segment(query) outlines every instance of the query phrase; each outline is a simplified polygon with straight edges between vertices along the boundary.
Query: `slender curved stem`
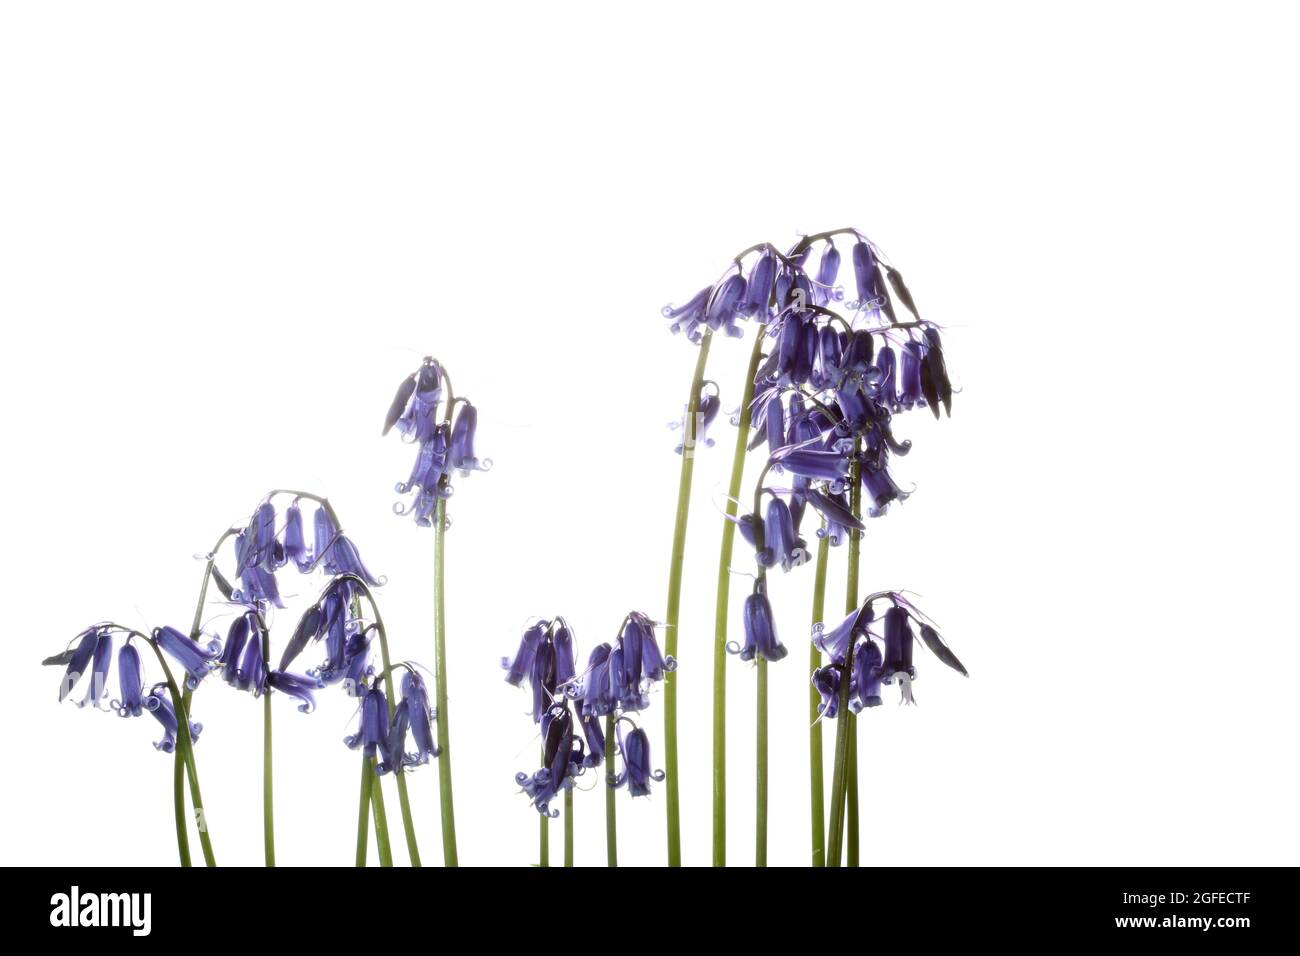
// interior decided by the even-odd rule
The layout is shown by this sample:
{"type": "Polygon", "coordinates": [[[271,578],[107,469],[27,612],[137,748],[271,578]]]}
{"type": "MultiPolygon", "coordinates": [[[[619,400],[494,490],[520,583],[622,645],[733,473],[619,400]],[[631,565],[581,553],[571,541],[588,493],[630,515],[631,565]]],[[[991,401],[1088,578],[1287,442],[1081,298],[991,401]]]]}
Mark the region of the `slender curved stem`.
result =
{"type": "MultiPolygon", "coordinates": [[[[857,716],[844,711],[840,715],[848,721],[848,746],[846,774],[847,780],[846,793],[848,825],[847,863],[849,867],[857,867],[859,863],[859,807],[858,792],[857,743],[858,723],[857,716]]],[[[848,561],[845,612],[850,613],[858,607],[861,542],[861,532],[851,532],[848,544],[848,561]]],[[[860,467],[857,457],[861,449],[861,438],[855,441],[853,462],[850,471],[851,485],[849,499],[850,509],[855,517],[862,517],[860,467]]]]}
{"type": "MultiPolygon", "coordinates": [[[[265,866],[275,867],[274,811],[273,806],[272,708],[271,703],[271,695],[269,687],[263,695],[263,800],[264,850],[265,866]]],[[[270,629],[263,629],[263,667],[269,672],[270,666],[270,629]]]]}
{"type": "MultiPolygon", "coordinates": [[[[820,696],[816,689],[809,687],[809,730],[812,867],[821,867],[825,866],[825,820],[823,734],[818,709],[820,696]]],[[[823,535],[818,545],[814,586],[812,614],[813,625],[824,622],[826,580],[829,552],[829,539],[823,535]]],[[[821,665],[820,652],[815,645],[810,644],[809,677],[821,665]]]]}
{"type": "Polygon", "coordinates": [[[844,801],[847,782],[847,758],[850,734],[848,728],[849,722],[843,718],[848,714],[849,689],[854,647],[850,641],[843,670],[840,676],[839,698],[836,725],[834,767],[832,777],[831,801],[826,862],[826,867],[840,867],[841,855],[843,845],[844,813],[844,801]]]}
{"type": "Polygon", "coordinates": [[[755,389],[754,381],[762,355],[765,327],[761,325],[757,328],[743,389],[724,520],[718,572],[713,663],[712,739],[713,749],[713,837],[712,854],[713,866],[726,866],[726,675],[731,568],[736,528],[734,519],[737,515],[752,416],[751,406],[755,389]]]}
{"type": "MultiPolygon", "coordinates": [[[[698,424],[699,403],[713,330],[706,329],[701,338],[683,426],[683,446],[669,575],[665,647],[666,655],[676,657],[678,648],[681,586],[698,424]]],[[[664,736],[667,795],[667,844],[668,866],[681,866],[680,805],[677,734],[677,672],[672,670],[664,676],[664,736]]]]}
{"type": "Polygon", "coordinates": [[[372,768],[370,760],[363,755],[361,762],[361,775],[355,862],[355,867],[365,867],[367,863],[367,850],[370,810],[370,799],[375,775],[372,768]]]}
{"type": "Polygon", "coordinates": [[[612,714],[606,717],[605,747],[606,821],[607,865],[611,867],[618,867],[615,791],[614,781],[615,731],[614,718],[612,714]]]}
{"type": "Polygon", "coordinates": [[[445,556],[446,500],[439,497],[434,522],[434,572],[435,576],[434,589],[435,618],[434,637],[435,652],[436,720],[439,751],[438,758],[440,809],[444,863],[446,867],[458,866],[449,739],[445,620],[445,556]]]}
{"type": "Polygon", "coordinates": [[[573,802],[573,791],[570,787],[565,790],[564,799],[564,867],[574,867],[573,802]]]}
{"type": "MultiPolygon", "coordinates": [[[[183,867],[191,867],[191,861],[185,805],[186,762],[182,749],[178,746],[174,754],[173,797],[176,829],[180,862],[183,867]]],[[[205,606],[208,586],[211,579],[217,553],[227,539],[239,532],[238,528],[228,528],[217,540],[209,553],[204,572],[190,632],[191,639],[197,640],[202,622],[202,613],[205,606]]],[[[180,697],[187,713],[192,696],[187,688],[180,697]]]]}
{"type": "Polygon", "coordinates": [[[377,777],[378,767],[378,757],[371,757],[367,762],[371,775],[376,775],[376,779],[372,781],[370,799],[376,834],[376,845],[381,867],[393,867],[393,861],[382,786],[382,781],[377,777]]]}
{"type": "Polygon", "coordinates": [[[153,649],[163,671],[176,712],[177,722],[176,749],[185,753],[182,758],[193,799],[194,813],[205,863],[209,867],[216,866],[215,857],[208,832],[207,820],[203,805],[190,733],[189,707],[185,696],[181,693],[165,657],[155,641],[149,638],[148,643],[153,649]]]}
{"type": "Polygon", "coordinates": [[[767,864],[768,779],[768,662],[760,656],[757,660],[757,742],[756,765],[756,815],[755,866],[764,868],[767,864]]]}
{"type": "MultiPolygon", "coordinates": [[[[389,721],[391,727],[396,709],[396,695],[386,630],[379,608],[370,589],[362,583],[361,587],[374,617],[374,625],[379,640],[389,721]]],[[[399,766],[394,769],[405,838],[412,867],[422,867],[414,826],[405,771],[400,765],[401,755],[397,753],[395,757],[399,762],[399,766]]]]}

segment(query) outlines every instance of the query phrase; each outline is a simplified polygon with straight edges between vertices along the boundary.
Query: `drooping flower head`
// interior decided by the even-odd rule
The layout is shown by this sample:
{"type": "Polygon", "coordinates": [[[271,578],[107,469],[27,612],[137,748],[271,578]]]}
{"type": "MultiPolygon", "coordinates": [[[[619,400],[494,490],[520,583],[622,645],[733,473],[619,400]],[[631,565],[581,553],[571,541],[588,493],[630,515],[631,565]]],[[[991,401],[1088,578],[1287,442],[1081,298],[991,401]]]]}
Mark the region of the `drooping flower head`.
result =
{"type": "Polygon", "coordinates": [[[432,526],[437,503],[452,495],[451,475],[454,470],[464,476],[474,471],[487,471],[491,466],[491,459],[479,459],[474,451],[478,419],[477,410],[468,400],[454,396],[446,369],[432,357],[426,357],[419,368],[401,382],[385,419],[382,433],[386,435],[395,425],[405,440],[417,445],[418,450],[409,478],[394,487],[399,495],[414,495],[409,503],[397,502],[393,510],[400,515],[412,514],[419,526],[432,526]]]}
{"type": "Polygon", "coordinates": [[[942,662],[965,676],[968,672],[940,636],[932,623],[909,601],[898,592],[879,592],[868,597],[860,607],[851,612],[834,628],[827,629],[819,622],[813,629],[813,644],[830,658],[830,663],[814,672],[813,685],[822,698],[819,710],[824,717],[835,717],[845,669],[849,670],[848,702],[854,713],[880,704],[881,685],[899,684],[902,703],[915,703],[910,686],[918,675],[913,660],[914,635],[913,624],[919,627],[923,643],[942,662]],[[879,631],[872,628],[877,619],[874,604],[885,604],[879,631]]]}
{"type": "MultiPolygon", "coordinates": [[[[156,749],[170,752],[175,748],[177,723],[174,705],[166,683],[157,683],[146,689],[144,665],[134,641],[155,643],[158,639],[106,621],[86,629],[63,652],[43,660],[44,665],[65,667],[59,691],[59,700],[66,699],[84,676],[89,676],[89,689],[77,706],[106,710],[123,717],[138,717],[147,712],[152,713],[164,728],[164,737],[154,745],[156,749]],[[103,703],[109,696],[111,675],[116,670],[118,691],[104,708],[103,703]],[[113,654],[116,649],[116,668],[113,667],[113,654]]],[[[191,738],[196,741],[203,726],[191,720],[191,738]]],[[[200,647],[198,659],[202,661],[206,651],[200,647]]]]}

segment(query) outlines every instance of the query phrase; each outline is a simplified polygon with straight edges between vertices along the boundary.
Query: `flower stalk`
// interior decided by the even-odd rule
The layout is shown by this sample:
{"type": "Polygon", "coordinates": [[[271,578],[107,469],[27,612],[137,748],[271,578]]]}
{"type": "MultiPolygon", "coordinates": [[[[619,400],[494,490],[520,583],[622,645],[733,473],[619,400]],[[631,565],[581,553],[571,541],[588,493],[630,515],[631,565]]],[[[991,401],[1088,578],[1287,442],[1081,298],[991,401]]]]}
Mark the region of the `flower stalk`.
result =
{"type": "Polygon", "coordinates": [[[765,326],[761,324],[756,330],[755,339],[745,377],[738,420],[738,428],[726,503],[719,562],[715,614],[715,631],[713,661],[712,741],[713,749],[713,813],[712,862],[715,867],[724,867],[726,863],[726,670],[731,571],[736,525],[734,520],[737,514],[750,431],[755,386],[754,382],[762,356],[765,326]]]}
{"type": "Polygon", "coordinates": [[[439,800],[444,866],[456,867],[458,863],[449,736],[449,723],[446,654],[445,595],[445,560],[446,500],[439,498],[434,523],[434,600],[435,610],[434,633],[435,659],[435,706],[437,717],[439,800]]]}
{"type": "MultiPolygon", "coordinates": [[[[810,685],[809,732],[811,831],[811,866],[825,867],[825,816],[823,734],[819,708],[820,696],[817,690],[810,685]]],[[[829,553],[829,536],[823,536],[819,541],[816,562],[811,623],[815,626],[824,620],[826,581],[829,553]]],[[[809,677],[821,666],[821,654],[815,644],[810,644],[809,677]]]]}
{"type": "MultiPolygon", "coordinates": [[[[668,657],[676,657],[679,634],[681,588],[698,422],[699,406],[712,334],[712,329],[705,329],[699,342],[697,357],[683,428],[683,448],[669,573],[665,649],[668,657]]],[[[677,710],[677,687],[676,674],[669,671],[664,680],[664,729],[665,767],[667,778],[667,847],[668,865],[675,868],[681,865],[680,804],[678,773],[677,710]]]]}
{"type": "Polygon", "coordinates": [[[615,790],[615,775],[613,771],[615,752],[615,718],[613,712],[606,717],[605,726],[605,753],[604,760],[606,783],[606,828],[607,864],[610,868],[618,866],[615,790]]]}

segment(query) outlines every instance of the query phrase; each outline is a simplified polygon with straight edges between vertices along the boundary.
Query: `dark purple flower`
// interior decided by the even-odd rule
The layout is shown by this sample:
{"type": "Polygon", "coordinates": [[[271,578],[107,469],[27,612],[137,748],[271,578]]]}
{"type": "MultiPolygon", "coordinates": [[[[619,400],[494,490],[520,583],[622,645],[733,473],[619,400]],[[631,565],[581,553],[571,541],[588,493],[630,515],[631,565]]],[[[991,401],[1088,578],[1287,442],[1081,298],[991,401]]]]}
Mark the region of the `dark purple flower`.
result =
{"type": "Polygon", "coordinates": [[[583,746],[573,732],[571,715],[566,705],[557,705],[543,715],[542,724],[543,750],[543,767],[533,774],[518,773],[515,778],[517,783],[529,797],[537,811],[546,816],[557,817],[559,811],[550,809],[550,801],[562,790],[572,786],[572,778],[579,774],[584,766],[583,746]]]}
{"type": "Polygon", "coordinates": [[[784,572],[807,562],[808,557],[806,542],[796,534],[791,510],[783,499],[772,494],[768,500],[764,522],[764,549],[758,555],[758,563],[764,567],[780,566],[784,572]]]}
{"type": "Polygon", "coordinates": [[[649,795],[651,781],[660,782],[666,777],[663,770],[651,770],[650,744],[644,730],[635,726],[628,734],[623,732],[623,721],[619,721],[617,728],[619,752],[622,759],[622,769],[613,780],[614,787],[626,786],[633,797],[649,795]]]}
{"type": "Polygon", "coordinates": [[[430,704],[426,686],[422,677],[413,670],[408,669],[402,679],[402,704],[407,708],[412,740],[416,748],[414,752],[395,751],[404,754],[403,761],[404,766],[411,767],[426,764],[430,759],[438,756],[439,751],[435,741],[433,722],[437,716],[430,704]]]}
{"type": "Polygon", "coordinates": [[[849,303],[850,307],[862,310],[875,307],[874,303],[880,298],[884,291],[876,258],[868,243],[864,241],[859,241],[853,246],[852,257],[857,287],[857,301],[849,303]]]}
{"type": "Polygon", "coordinates": [[[850,708],[855,714],[866,708],[881,705],[880,689],[882,680],[882,655],[875,642],[869,639],[859,644],[854,653],[853,664],[853,680],[851,685],[849,702],[850,708]]]}
{"type": "Polygon", "coordinates": [[[361,749],[365,758],[378,758],[377,773],[382,773],[383,765],[390,765],[391,755],[389,751],[389,719],[386,696],[378,686],[364,690],[361,699],[359,728],[357,733],[345,737],[344,742],[351,749],[361,749]]]}
{"type": "Polygon", "coordinates": [[[395,424],[402,435],[412,442],[423,443],[431,437],[437,425],[437,408],[442,396],[442,371],[436,362],[426,357],[417,372],[403,381],[385,419],[384,435],[395,424]]]}
{"type": "Polygon", "coordinates": [[[765,593],[760,591],[751,593],[746,599],[744,609],[745,644],[741,647],[732,642],[727,649],[733,653],[738,653],[741,660],[748,661],[760,657],[771,662],[778,662],[787,655],[788,649],[781,644],[776,634],[773,613],[770,603],[765,593]]]}
{"type": "Polygon", "coordinates": [[[819,263],[814,288],[814,305],[825,306],[834,301],[843,300],[843,290],[836,285],[841,260],[840,255],[833,242],[828,239],[819,263]]]}
{"type": "Polygon", "coordinates": [[[521,686],[523,679],[532,673],[534,663],[538,647],[545,638],[551,623],[543,619],[525,629],[518,649],[513,659],[505,657],[501,659],[502,667],[507,670],[506,681],[516,687],[521,686]]]}
{"type": "Polygon", "coordinates": [[[840,668],[834,665],[828,665],[814,670],[811,680],[813,687],[819,694],[821,699],[817,707],[819,715],[828,719],[833,719],[837,716],[838,710],[840,687],[840,668]]]}
{"type": "Polygon", "coordinates": [[[776,258],[771,249],[764,249],[756,260],[750,272],[746,290],[746,300],[741,310],[742,314],[748,317],[758,316],[760,321],[766,322],[769,314],[770,301],[773,294],[777,265],[776,258]]]}
{"type": "Polygon", "coordinates": [[[605,737],[598,718],[590,716],[581,716],[579,720],[584,736],[586,744],[586,748],[583,759],[583,767],[598,767],[603,762],[605,743],[605,737]]]}

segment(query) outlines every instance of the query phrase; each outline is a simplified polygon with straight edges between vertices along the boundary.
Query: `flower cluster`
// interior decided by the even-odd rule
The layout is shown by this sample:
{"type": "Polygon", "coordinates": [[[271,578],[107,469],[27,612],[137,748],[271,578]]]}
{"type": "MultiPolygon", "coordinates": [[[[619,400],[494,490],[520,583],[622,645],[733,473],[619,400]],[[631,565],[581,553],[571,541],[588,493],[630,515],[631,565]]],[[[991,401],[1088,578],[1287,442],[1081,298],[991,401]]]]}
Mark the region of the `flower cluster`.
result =
{"type": "Polygon", "coordinates": [[[474,450],[478,411],[468,400],[454,396],[445,368],[433,358],[426,357],[419,368],[401,382],[385,419],[382,434],[387,435],[395,426],[405,440],[418,445],[418,453],[408,480],[397,484],[395,490],[402,495],[413,494],[411,503],[396,502],[393,509],[398,515],[413,514],[418,525],[431,527],[437,503],[452,495],[451,476],[454,470],[464,476],[473,471],[484,471],[491,467],[490,459],[478,460],[474,450]]]}
{"type": "MultiPolygon", "coordinates": [[[[179,634],[170,628],[155,630],[150,637],[110,622],[90,626],[81,632],[66,651],[42,661],[45,665],[66,667],[59,691],[59,701],[66,699],[85,677],[89,677],[87,692],[77,706],[108,710],[122,717],[138,717],[148,711],[162,726],[163,737],[153,745],[158,750],[169,754],[175,750],[178,721],[168,682],[160,682],[146,687],[142,659],[133,641],[139,640],[163,648],[162,631],[179,634]],[[115,647],[115,634],[123,637],[116,654],[118,695],[109,701],[109,686],[115,647]]],[[[198,652],[190,661],[198,673],[194,684],[211,669],[210,662],[214,652],[184,638],[183,653],[189,658],[191,646],[198,652]]],[[[197,742],[203,726],[191,720],[189,726],[191,742],[197,742]]]]}
{"type": "Polygon", "coordinates": [[[847,702],[853,713],[881,704],[881,685],[899,684],[902,703],[916,703],[910,686],[918,675],[912,659],[917,626],[923,644],[942,662],[962,674],[967,675],[966,669],[944,641],[931,621],[898,592],[880,592],[869,597],[830,631],[820,623],[814,626],[814,645],[830,658],[831,663],[814,671],[813,684],[822,699],[818,709],[822,716],[835,718],[841,697],[843,675],[848,672],[847,702]],[[873,629],[876,619],[875,603],[886,604],[878,629],[873,629]]]}
{"type": "Polygon", "coordinates": [[[519,687],[527,679],[533,695],[532,718],[540,727],[543,741],[543,765],[537,772],[516,774],[516,781],[541,813],[556,816],[549,802],[584,771],[602,764],[607,740],[599,719],[608,718],[616,730],[620,770],[609,774],[610,785],[628,788],[634,797],[648,794],[651,780],[663,780],[663,772],[651,770],[648,737],[627,715],[649,707],[649,688],[677,666],[673,658],[662,655],[651,619],[636,610],[627,616],[613,645],[603,642],[591,650],[585,671],[576,674],[574,641],[571,629],[562,617],[535,622],[525,629],[514,658],[502,658],[507,682],[519,687]]]}
{"type": "Polygon", "coordinates": [[[224,594],[234,603],[252,607],[267,605],[283,608],[276,572],[291,562],[304,574],[320,568],[330,575],[350,573],[357,575],[373,586],[383,582],[366,568],[354,543],[339,527],[337,519],[328,503],[322,499],[318,501],[313,519],[313,541],[310,547],[306,542],[300,496],[295,495],[281,517],[274,504],[275,492],[260,502],[247,526],[237,533],[235,546],[236,566],[235,573],[240,582],[240,589],[231,589],[218,570],[216,578],[224,594]]]}
{"type": "Polygon", "coordinates": [[[433,724],[436,714],[431,706],[423,679],[413,664],[403,663],[404,672],[401,684],[401,701],[392,708],[377,679],[357,691],[361,701],[358,733],[345,737],[344,742],[350,749],[361,749],[366,759],[376,758],[376,772],[380,775],[395,773],[428,763],[438,752],[434,739],[433,724]],[[407,751],[408,734],[415,747],[414,751],[407,751]]]}

